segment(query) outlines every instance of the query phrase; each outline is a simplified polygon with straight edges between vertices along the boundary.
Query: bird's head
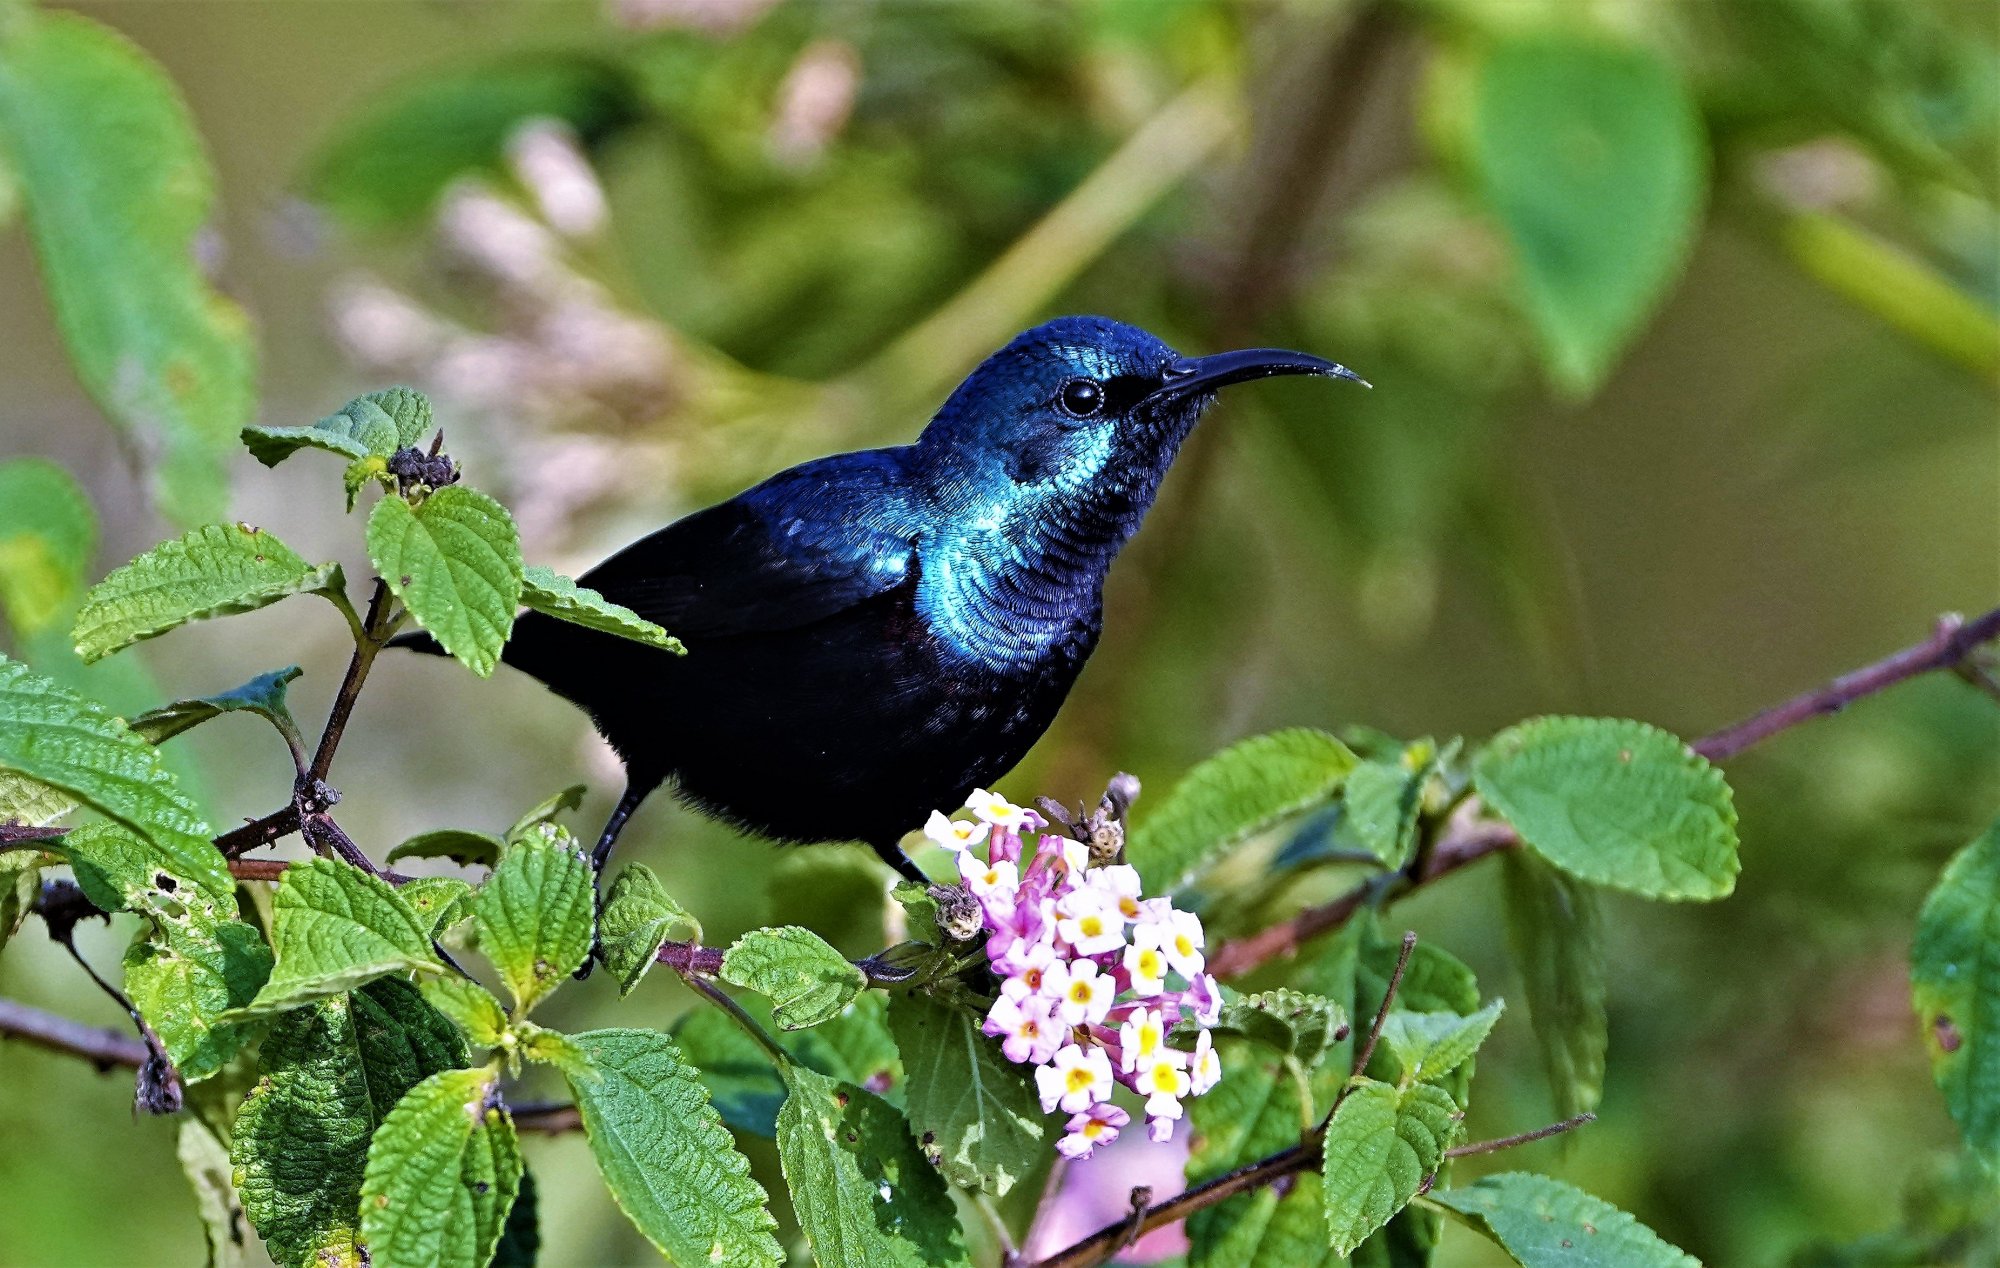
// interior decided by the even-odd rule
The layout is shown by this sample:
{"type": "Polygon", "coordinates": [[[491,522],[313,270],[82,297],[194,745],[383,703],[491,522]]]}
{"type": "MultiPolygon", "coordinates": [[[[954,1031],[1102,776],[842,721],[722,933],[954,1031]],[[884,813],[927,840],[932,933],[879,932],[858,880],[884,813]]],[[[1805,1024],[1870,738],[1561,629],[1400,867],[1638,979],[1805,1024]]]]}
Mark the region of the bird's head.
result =
{"type": "Polygon", "coordinates": [[[1161,479],[1200,415],[1223,386],[1279,375],[1315,375],[1363,381],[1343,366],[1300,353],[1273,349],[1250,349],[1185,358],[1145,330],[1101,317],[1064,317],[1025,331],[978,367],[953,393],[919,440],[919,447],[960,479],[989,485],[995,500],[1026,510],[1081,511],[1092,518],[1103,516],[1129,533],[1151,501],[1161,479]]]}

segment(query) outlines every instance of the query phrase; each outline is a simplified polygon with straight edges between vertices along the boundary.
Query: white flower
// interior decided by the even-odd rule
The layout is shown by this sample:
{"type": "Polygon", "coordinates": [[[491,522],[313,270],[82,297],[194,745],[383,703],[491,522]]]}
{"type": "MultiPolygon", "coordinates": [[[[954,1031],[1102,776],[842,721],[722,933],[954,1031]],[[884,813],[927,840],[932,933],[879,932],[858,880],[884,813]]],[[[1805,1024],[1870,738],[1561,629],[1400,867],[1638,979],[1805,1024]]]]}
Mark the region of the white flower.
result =
{"type": "Polygon", "coordinates": [[[1190,1061],[1190,1081],[1191,1093],[1196,1096],[1203,1095],[1220,1081],[1223,1074],[1219,1056],[1215,1050],[1210,1032],[1205,1029],[1199,1033],[1190,1061]]]}
{"type": "Polygon", "coordinates": [[[991,825],[982,821],[959,821],[948,818],[941,812],[933,810],[925,827],[926,837],[946,849],[957,853],[984,842],[991,825]]]}
{"type": "Polygon", "coordinates": [[[1116,994],[1116,984],[1110,975],[1101,973],[1095,961],[1083,960],[1069,964],[1058,985],[1053,968],[1044,978],[1044,991],[1054,987],[1059,993],[1058,1012],[1063,1022],[1070,1026],[1102,1023],[1108,1014],[1116,994]]]}
{"type": "Polygon", "coordinates": [[[1091,889],[1077,889],[1064,896],[1057,904],[1059,936],[1080,955],[1089,956],[1117,950],[1126,943],[1124,921],[1099,893],[1091,889]]]}
{"type": "Polygon", "coordinates": [[[1223,1002],[1218,981],[1213,975],[1202,973],[1191,979],[1189,989],[1181,994],[1181,1002],[1194,1010],[1196,1020],[1206,1027],[1218,1023],[1223,1002]]]}
{"type": "Polygon", "coordinates": [[[1124,863],[1093,869],[1089,874],[1090,883],[1128,923],[1140,920],[1144,914],[1144,906],[1140,898],[1142,882],[1135,868],[1124,863]]]}
{"type": "Polygon", "coordinates": [[[992,1007],[982,1027],[987,1035],[1003,1038],[1003,1051],[1008,1060],[1018,1063],[1036,1063],[1047,1061],[1055,1052],[1066,1030],[1053,1018],[1051,1002],[1037,997],[1017,1000],[1003,995],[992,1007]]]}
{"type": "Polygon", "coordinates": [[[1059,1107],[1066,1113],[1079,1113],[1094,1103],[1108,1100],[1112,1094],[1113,1078],[1108,1057],[1102,1048],[1094,1045],[1087,1049],[1071,1042],[1057,1051],[1052,1063],[1037,1068],[1036,1079],[1044,1112],[1052,1112],[1059,1107]]]}
{"type": "Polygon", "coordinates": [[[1175,910],[1167,919],[1168,936],[1161,945],[1174,969],[1191,981],[1204,970],[1205,961],[1202,950],[1205,945],[1205,934],[1200,919],[1192,913],[1175,910]]]}
{"type": "Polygon", "coordinates": [[[1161,1045],[1140,1066],[1132,1085],[1135,1091],[1148,1097],[1147,1112],[1149,1116],[1179,1118],[1181,1111],[1179,1100],[1189,1094],[1190,1082],[1186,1069],[1187,1054],[1161,1045]]]}
{"type": "Polygon", "coordinates": [[[974,789],[964,804],[983,823],[1003,828],[1015,832],[1021,831],[1030,818],[1032,812],[1016,805],[994,793],[984,789],[974,789]]]}
{"type": "Polygon", "coordinates": [[[1170,1115],[1163,1114],[1150,1116],[1148,1122],[1148,1139],[1155,1143],[1164,1143],[1171,1139],[1174,1124],[1177,1119],[1180,1106],[1176,1103],[1172,1103],[1175,1113],[1170,1115]]]}
{"type": "MultiPolygon", "coordinates": [[[[1046,975],[1053,969],[1063,973],[1066,982],[1067,964],[1056,960],[1053,947],[1047,941],[1029,945],[1025,951],[1017,951],[1011,962],[1013,970],[1001,983],[1002,996],[1018,1001],[1034,996],[1046,994],[1044,988],[1046,975]]],[[[1060,995],[1060,988],[1054,993],[1060,995]]]]}
{"type": "Polygon", "coordinates": [[[1165,1024],[1161,1010],[1140,1007],[1121,1025],[1119,1038],[1121,1073],[1131,1074],[1143,1064],[1149,1062],[1165,1045],[1165,1024]]]}
{"type": "Polygon", "coordinates": [[[969,850],[958,855],[958,868],[962,879],[974,895],[983,900],[1004,899],[1007,907],[1011,908],[1013,895],[1019,890],[1019,876],[1017,864],[1009,861],[993,862],[982,861],[969,850]]]}
{"type": "Polygon", "coordinates": [[[1077,1159],[1087,1157],[1094,1148],[1112,1143],[1118,1138],[1120,1129],[1130,1121],[1126,1111],[1107,1102],[1091,1105],[1087,1111],[1074,1115],[1067,1124],[1067,1133],[1058,1143],[1057,1148],[1066,1158],[1077,1159]]]}
{"type": "Polygon", "coordinates": [[[1122,963],[1129,976],[1131,988],[1136,994],[1149,996],[1160,994],[1165,988],[1164,978],[1168,967],[1166,955],[1159,947],[1134,945],[1126,946],[1122,963]]]}

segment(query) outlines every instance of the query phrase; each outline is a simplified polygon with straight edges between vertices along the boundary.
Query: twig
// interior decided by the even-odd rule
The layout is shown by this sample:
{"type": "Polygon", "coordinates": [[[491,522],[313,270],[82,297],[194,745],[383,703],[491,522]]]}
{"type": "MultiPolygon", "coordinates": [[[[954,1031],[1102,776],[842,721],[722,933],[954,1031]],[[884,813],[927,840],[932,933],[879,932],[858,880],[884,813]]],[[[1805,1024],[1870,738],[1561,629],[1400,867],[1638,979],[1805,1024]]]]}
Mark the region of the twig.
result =
{"type": "MultiPolygon", "coordinates": [[[[1394,901],[1485,856],[1518,845],[1520,839],[1507,824],[1476,820],[1477,800],[1468,800],[1448,831],[1420,862],[1419,871],[1399,873],[1386,887],[1377,877],[1323,904],[1305,909],[1285,921],[1221,945],[1208,959],[1208,969],[1219,977],[1240,976],[1275,958],[1295,952],[1305,941],[1343,926],[1359,909],[1373,901],[1394,901]]],[[[1941,619],[1932,637],[1690,744],[1691,749],[1709,760],[1722,761],[1812,718],[1837,712],[1855,701],[1927,672],[1955,669],[1969,659],[1982,644],[2000,637],[2000,608],[1967,621],[1953,615],[1941,619]]]]}
{"type": "Polygon", "coordinates": [[[1500,1151],[1568,1132],[1596,1120],[1596,1114],[1586,1112],[1565,1120],[1532,1131],[1501,1138],[1455,1146],[1445,1151],[1445,1157],[1453,1158],[1500,1151]]]}
{"type": "Polygon", "coordinates": [[[271,843],[299,830],[301,817],[298,805],[293,803],[214,838],[214,843],[225,856],[233,859],[248,851],[271,843]]]}
{"type": "Polygon", "coordinates": [[[388,604],[388,589],[386,581],[378,577],[371,595],[362,631],[335,699],[305,781],[309,783],[326,780],[334,756],[373,660],[386,641],[385,614],[388,604]]]}
{"type": "MultiPolygon", "coordinates": [[[[1376,1048],[1418,940],[1415,931],[1405,931],[1396,966],[1387,984],[1383,999],[1374,1018],[1364,1044],[1355,1057],[1351,1071],[1357,1079],[1364,1074],[1376,1048]]],[[[1355,1084],[1350,1082],[1336,1096],[1333,1109],[1337,1110],[1341,1102],[1355,1084]]],[[[1332,1116],[1332,1111],[1328,1111],[1328,1122],[1332,1116]]]]}
{"type": "Polygon", "coordinates": [[[0,1036],[20,1039],[48,1050],[82,1057],[103,1073],[118,1068],[138,1068],[148,1059],[147,1046],[134,1036],[115,1030],[90,1026],[7,999],[0,999],[0,1036]]]}
{"type": "Polygon", "coordinates": [[[574,1105],[558,1103],[530,1103],[508,1108],[517,1130],[555,1135],[580,1129],[582,1125],[580,1110],[574,1105]]]}
{"type": "Polygon", "coordinates": [[[684,977],[696,974],[712,977],[720,974],[724,955],[723,949],[707,947],[691,942],[670,941],[664,942],[656,956],[657,962],[671,968],[684,977]]]}

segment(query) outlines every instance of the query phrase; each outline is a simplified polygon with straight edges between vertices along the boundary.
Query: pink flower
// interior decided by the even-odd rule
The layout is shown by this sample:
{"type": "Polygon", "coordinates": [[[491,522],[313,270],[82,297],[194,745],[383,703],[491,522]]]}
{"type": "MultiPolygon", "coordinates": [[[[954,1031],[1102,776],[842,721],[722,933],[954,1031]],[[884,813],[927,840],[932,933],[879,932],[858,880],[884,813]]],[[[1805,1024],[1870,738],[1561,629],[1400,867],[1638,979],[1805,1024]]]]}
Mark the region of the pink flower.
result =
{"type": "Polygon", "coordinates": [[[1130,1115],[1124,1110],[1107,1102],[1101,1102],[1080,1113],[1074,1114],[1067,1124],[1067,1133],[1057,1144],[1058,1150],[1066,1157],[1073,1159],[1087,1158],[1095,1148],[1110,1144],[1118,1138],[1121,1128],[1129,1122],[1130,1115]]]}
{"type": "Polygon", "coordinates": [[[1003,1052],[1008,1060],[1018,1063],[1039,1063],[1049,1060],[1062,1042],[1066,1029],[1053,1017],[1053,1002],[1033,995],[1022,1001],[1003,995],[991,1008],[982,1028],[987,1035],[1003,1039],[1003,1052]]]}

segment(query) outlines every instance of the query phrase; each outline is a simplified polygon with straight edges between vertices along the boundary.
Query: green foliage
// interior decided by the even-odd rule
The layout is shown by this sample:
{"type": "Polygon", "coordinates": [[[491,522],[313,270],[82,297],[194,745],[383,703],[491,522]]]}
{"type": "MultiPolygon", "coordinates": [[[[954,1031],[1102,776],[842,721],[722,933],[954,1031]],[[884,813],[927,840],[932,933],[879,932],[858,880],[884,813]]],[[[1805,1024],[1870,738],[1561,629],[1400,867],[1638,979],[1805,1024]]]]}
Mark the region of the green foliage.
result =
{"type": "Polygon", "coordinates": [[[0,150],[18,184],[51,306],[78,375],[104,412],[158,458],[150,465],[154,495],[173,518],[185,523],[211,518],[224,508],[226,458],[254,407],[254,355],[250,331],[239,309],[212,291],[198,269],[195,237],[212,212],[212,174],[184,104],[156,65],[115,32],[77,15],[24,8],[9,13],[0,44],[0,150]]]}
{"type": "Polygon", "coordinates": [[[1602,1093],[1608,1036],[1606,971],[1603,926],[1596,891],[1523,851],[1511,851],[1502,863],[1510,948],[1525,988],[1529,1016],[1558,1117],[1564,1119],[1595,1109],[1602,1093]]]}
{"type": "Polygon", "coordinates": [[[204,722],[230,712],[248,712],[267,718],[295,748],[302,747],[299,731],[286,703],[286,686],[302,674],[300,667],[293,665],[258,676],[241,685],[215,695],[179,700],[128,719],[128,727],[151,743],[158,744],[204,722]]]}
{"type": "Polygon", "coordinates": [[[124,956],[124,985],[127,996],[157,1034],[185,1082],[197,1082],[221,1071],[251,1037],[252,1029],[239,1023],[239,1011],[251,1002],[272,972],[272,954],[257,930],[242,921],[217,919],[197,911],[155,914],[155,930],[134,940],[124,956]]]}
{"type": "Polygon", "coordinates": [[[1007,1062],[996,1045],[980,1032],[980,1018],[968,1010],[918,992],[898,992],[891,997],[887,1016],[906,1074],[906,1112],[925,1153],[953,1183],[1002,1195],[1039,1165],[1049,1148],[1049,1121],[1023,1068],[1007,1062]]]}
{"type": "Polygon", "coordinates": [[[295,594],[313,592],[331,596],[345,589],[339,564],[311,565],[268,533],[243,523],[204,525],[176,540],[161,544],[111,573],[91,589],[78,613],[73,632],[77,653],[88,663],[194,620],[253,611],[295,594]]]}
{"type": "Polygon", "coordinates": [[[646,645],[679,654],[685,654],[684,646],[661,627],[641,617],[630,609],[606,600],[601,594],[547,568],[537,566],[524,569],[521,600],[530,609],[573,624],[630,639],[646,645]]]}
{"type": "Polygon", "coordinates": [[[411,616],[449,653],[481,677],[489,676],[497,664],[520,602],[523,570],[516,527],[508,512],[489,496],[456,484],[434,492],[415,508],[401,498],[385,497],[369,515],[366,532],[367,553],[391,591],[405,604],[411,616]]]}
{"type": "Polygon", "coordinates": [[[747,932],[726,952],[721,971],[725,980],[764,995],[775,1004],[775,1019],[784,1030],[803,1029],[832,1018],[868,985],[863,973],[818,936],[803,928],[792,926],[747,932]]]}
{"type": "MultiPolygon", "coordinates": [[[[1223,1081],[1188,1106],[1191,1142],[1186,1175],[1191,1186],[1296,1145],[1306,1124],[1317,1121],[1346,1073],[1330,1061],[1302,1080],[1300,1061],[1289,1053],[1243,1039],[1223,1037],[1216,1046],[1225,1071],[1223,1081]]],[[[1325,1222],[1321,1177],[1303,1172],[1288,1192],[1267,1187],[1194,1214],[1187,1223],[1190,1268],[1318,1268],[1335,1260],[1325,1222]]]]}
{"type": "Polygon", "coordinates": [[[1698,1261],[1669,1244],[1620,1209],[1551,1177],[1510,1171],[1486,1177],[1471,1186],[1432,1193],[1431,1200],[1456,1214],[1470,1227],[1490,1237],[1524,1268],[1698,1268],[1698,1261]]]}
{"type": "Polygon", "coordinates": [[[1738,871],[1736,815],[1729,789],[1720,772],[1669,733],[1636,721],[1548,716],[1519,724],[1497,735],[1476,759],[1475,776],[1480,795],[1521,834],[1528,846],[1557,867],[1582,880],[1657,898],[1708,900],[1728,895],[1738,871]]]}
{"type": "Polygon", "coordinates": [[[428,75],[373,105],[367,114],[344,122],[314,163],[308,186],[309,195],[352,224],[371,229],[406,225],[422,214],[454,178],[498,166],[509,139],[523,122],[533,119],[559,120],[589,139],[628,123],[637,107],[633,86],[616,65],[583,55],[553,53],[524,56],[428,75]]]}
{"type": "Polygon", "coordinates": [[[490,1048],[500,1046],[508,1029],[508,1020],[505,1010],[497,999],[479,983],[467,977],[448,973],[421,977],[417,986],[427,1002],[460,1029],[471,1042],[490,1048]]]}
{"type": "Polygon", "coordinates": [[[523,1165],[512,1121],[498,1105],[497,1070],[442,1070],[413,1087],[383,1120],[370,1145],[361,1190],[361,1233],[372,1263],[399,1268],[485,1268],[493,1256],[522,1179],[523,1165]]]}
{"type": "Polygon", "coordinates": [[[1461,1112],[1448,1092],[1423,1081],[1401,1089],[1369,1079],[1358,1082],[1334,1112],[1325,1137],[1323,1208],[1332,1246],[1337,1254],[1348,1255],[1411,1201],[1425,1181],[1437,1171],[1458,1133],[1461,1112]]]}
{"type": "Polygon", "coordinates": [[[201,897],[217,908],[233,902],[234,882],[209,840],[209,828],[163,766],[158,751],[99,705],[0,655],[0,773],[13,773],[67,794],[131,829],[165,868],[194,888],[183,900],[201,897]]]}
{"type": "Polygon", "coordinates": [[[1991,1167],[2000,1167],[2000,822],[1955,854],[1922,909],[1911,955],[1912,995],[1934,1078],[1969,1150],[1991,1167]]]}
{"type": "Polygon", "coordinates": [[[591,868],[566,831],[551,825],[512,844],[472,901],[472,913],[480,932],[480,947],[499,972],[514,1000],[516,1015],[525,1015],[537,1002],[570,976],[589,955],[593,939],[595,896],[591,868]]]}
{"type": "Polygon", "coordinates": [[[392,863],[411,858],[443,858],[460,864],[493,867],[498,861],[506,845],[498,836],[467,829],[447,828],[420,833],[393,847],[386,857],[386,861],[392,863]]]}
{"type": "Polygon", "coordinates": [[[1400,761],[1363,761],[1348,774],[1341,789],[1341,833],[1379,860],[1385,868],[1398,868],[1406,864],[1415,848],[1424,784],[1431,770],[1427,764],[1414,772],[1400,761]]]}
{"type": "Polygon", "coordinates": [[[642,864],[628,864],[611,884],[598,925],[603,963],[619,981],[621,994],[629,994],[650,970],[662,946],[678,928],[698,942],[703,934],[698,920],[669,895],[653,871],[642,864]]]}
{"type": "Polygon", "coordinates": [[[432,953],[430,927],[389,884],[350,865],[327,859],[314,859],[288,866],[273,896],[272,944],[277,960],[268,982],[241,1014],[247,1017],[281,1012],[319,998],[341,994],[384,974],[440,969],[432,953]]]}
{"type": "Polygon", "coordinates": [[[653,1031],[609,1029],[568,1036],[557,1053],[558,1062],[581,1112],[589,1144],[613,1196],[632,1222],[662,1253],[679,1262],[775,1266],[783,1261],[763,1190],[749,1174],[749,1163],[735,1148],[694,1071],[671,1040],[653,1031]]]}
{"type": "Polygon", "coordinates": [[[948,1191],[935,1170],[919,1150],[900,1114],[875,1094],[789,1063],[781,1068],[788,1093],[776,1119],[776,1137],[783,1170],[801,1224],[821,1268],[875,1268],[879,1265],[925,1268],[930,1265],[970,1264],[948,1191]]]}
{"type": "Polygon", "coordinates": [[[0,613],[23,636],[35,634],[57,621],[80,595],[97,541],[97,520],[82,490],[66,471],[52,463],[34,458],[0,462],[0,613]]]}
{"type": "Polygon", "coordinates": [[[440,938],[453,926],[470,917],[470,901],[474,891],[472,886],[456,877],[418,877],[399,887],[398,893],[422,922],[430,928],[432,938],[440,938]]]}
{"type": "Polygon", "coordinates": [[[317,448],[350,459],[344,476],[348,510],[352,511],[359,488],[372,479],[387,482],[387,460],[400,450],[419,445],[431,434],[433,425],[431,405],[424,395],[408,388],[394,388],[356,398],[337,412],[308,427],[251,426],[243,429],[240,437],[253,456],[267,467],[273,467],[303,448],[317,448]]]}
{"type": "Polygon", "coordinates": [[[1360,760],[1342,742],[1322,732],[1300,728],[1249,738],[1199,763],[1135,828],[1128,845],[1128,861],[1139,870],[1149,894],[1178,889],[1234,845],[1284,819],[1331,798],[1360,760]]]}
{"type": "Polygon", "coordinates": [[[1405,1087],[1416,1081],[1439,1081],[1473,1058],[1497,1021],[1504,1006],[1502,1001],[1496,1000],[1469,1017],[1453,1012],[1432,1012],[1392,1011],[1385,1019],[1380,1041],[1402,1069],[1398,1084],[1405,1087]]]}
{"type": "Polygon", "coordinates": [[[1702,220],[1706,150],[1702,124],[1686,89],[1669,66],[1651,53],[1586,37],[1539,35],[1497,44],[1479,60],[1471,90],[1468,155],[1488,206],[1507,235],[1519,271],[1526,311],[1541,341],[1545,362],[1557,384],[1577,396],[1593,392],[1679,273],[1702,220]]]}
{"type": "Polygon", "coordinates": [[[1236,1033],[1265,1046],[1282,1055],[1292,1056],[1309,1069],[1337,1042],[1349,1026],[1344,1008],[1335,1001],[1306,992],[1280,988],[1247,995],[1227,994],[1214,1031],[1236,1033]]]}
{"type": "Polygon", "coordinates": [[[261,1047],[259,1081],[242,1103],[232,1135],[231,1157],[247,1214],[278,1263],[294,1263],[321,1252],[336,1261],[353,1261],[360,1224],[359,1206],[371,1137],[407,1092],[428,1077],[465,1065],[465,1051],[455,1029],[429,1008],[407,983],[384,979],[350,995],[322,999],[279,1017],[261,1047]]]}

